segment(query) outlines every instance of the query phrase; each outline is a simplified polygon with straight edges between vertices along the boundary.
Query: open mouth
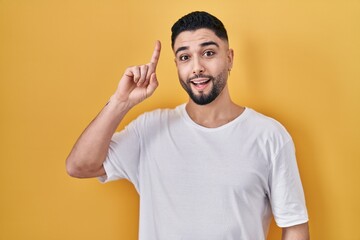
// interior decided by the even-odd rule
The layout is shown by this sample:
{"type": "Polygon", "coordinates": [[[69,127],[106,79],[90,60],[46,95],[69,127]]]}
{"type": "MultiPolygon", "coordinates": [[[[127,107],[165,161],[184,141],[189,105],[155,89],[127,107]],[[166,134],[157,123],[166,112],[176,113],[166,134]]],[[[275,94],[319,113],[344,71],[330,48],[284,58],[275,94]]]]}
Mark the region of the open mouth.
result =
{"type": "Polygon", "coordinates": [[[191,83],[198,87],[204,86],[210,82],[210,79],[208,78],[204,79],[195,79],[190,81],[191,83]]]}

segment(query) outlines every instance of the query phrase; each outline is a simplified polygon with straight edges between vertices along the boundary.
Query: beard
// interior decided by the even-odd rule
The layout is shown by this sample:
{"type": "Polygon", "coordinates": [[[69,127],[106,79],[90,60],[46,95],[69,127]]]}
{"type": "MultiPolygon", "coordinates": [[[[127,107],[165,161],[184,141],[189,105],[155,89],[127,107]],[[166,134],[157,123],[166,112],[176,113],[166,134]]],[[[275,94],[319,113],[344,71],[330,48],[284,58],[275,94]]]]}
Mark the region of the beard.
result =
{"type": "Polygon", "coordinates": [[[210,103],[216,99],[222,91],[226,85],[227,79],[227,71],[222,71],[218,76],[214,77],[210,75],[205,75],[201,74],[191,78],[184,80],[179,77],[181,85],[188,94],[189,96],[196,104],[201,105],[205,105],[210,103]],[[209,79],[209,83],[212,83],[212,87],[209,92],[207,94],[202,91],[200,91],[197,93],[194,92],[191,87],[191,80],[195,79],[198,78],[207,78],[209,79]]]}

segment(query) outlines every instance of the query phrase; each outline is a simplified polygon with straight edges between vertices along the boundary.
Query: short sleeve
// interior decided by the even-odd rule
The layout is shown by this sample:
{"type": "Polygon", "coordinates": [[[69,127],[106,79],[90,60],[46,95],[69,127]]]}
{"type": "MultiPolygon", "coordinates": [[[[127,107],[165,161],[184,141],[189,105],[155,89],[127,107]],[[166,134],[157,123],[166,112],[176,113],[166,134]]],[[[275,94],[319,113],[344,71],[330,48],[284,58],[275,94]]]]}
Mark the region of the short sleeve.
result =
{"type": "Polygon", "coordinates": [[[126,179],[133,183],[136,187],[138,184],[138,170],[139,166],[140,146],[140,138],[136,130],[136,123],[132,122],[123,130],[114,134],[111,140],[108,152],[106,159],[103,164],[106,173],[107,174],[97,179],[103,183],[120,179],[126,179]]]}
{"type": "Polygon", "coordinates": [[[308,217],[303,189],[296,161],[294,144],[291,139],[282,147],[272,161],[269,177],[270,199],[273,214],[276,222],[279,227],[288,227],[304,223],[308,221],[308,217]]]}

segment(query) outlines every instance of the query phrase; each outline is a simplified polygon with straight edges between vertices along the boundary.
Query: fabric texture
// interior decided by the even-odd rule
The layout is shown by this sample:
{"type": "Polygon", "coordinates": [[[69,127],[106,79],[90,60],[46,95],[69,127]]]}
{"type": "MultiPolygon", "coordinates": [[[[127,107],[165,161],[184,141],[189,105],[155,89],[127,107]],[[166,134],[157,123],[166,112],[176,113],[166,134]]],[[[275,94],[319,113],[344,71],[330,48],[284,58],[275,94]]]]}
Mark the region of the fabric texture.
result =
{"type": "Polygon", "coordinates": [[[206,128],[193,122],[186,112],[185,104],[173,109],[164,109],[142,114],[122,131],[114,134],[104,166],[107,175],[99,178],[102,183],[124,178],[133,183],[140,196],[140,217],[139,240],[240,240],[257,240],[266,239],[272,214],[278,226],[287,227],[307,222],[308,218],[303,191],[297,166],[293,141],[288,133],[280,123],[249,108],[234,120],[218,128],[206,128]]]}

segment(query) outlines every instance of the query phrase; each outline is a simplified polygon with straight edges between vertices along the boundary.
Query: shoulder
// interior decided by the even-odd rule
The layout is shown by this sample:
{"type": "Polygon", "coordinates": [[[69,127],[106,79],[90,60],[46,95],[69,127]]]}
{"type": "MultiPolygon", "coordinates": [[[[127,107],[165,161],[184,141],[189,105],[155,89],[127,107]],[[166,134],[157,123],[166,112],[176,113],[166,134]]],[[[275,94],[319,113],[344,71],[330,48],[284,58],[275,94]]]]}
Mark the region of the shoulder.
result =
{"type": "Polygon", "coordinates": [[[148,122],[162,120],[166,120],[166,119],[175,117],[179,116],[179,108],[182,106],[179,106],[175,108],[167,108],[157,109],[150,111],[145,112],[138,116],[136,120],[137,121],[144,121],[148,122]]]}
{"type": "Polygon", "coordinates": [[[179,107],[173,108],[156,109],[154,110],[145,112],[138,116],[131,124],[136,126],[138,128],[148,128],[146,129],[152,128],[156,128],[163,127],[170,122],[174,122],[175,121],[181,117],[181,106],[182,108],[181,104],[179,107]]]}
{"type": "Polygon", "coordinates": [[[249,108],[247,108],[248,114],[248,119],[252,121],[251,122],[259,127],[269,128],[275,130],[285,130],[285,128],[280,122],[273,118],[265,115],[253,109],[249,108]]]}
{"type": "Polygon", "coordinates": [[[292,139],[291,138],[291,137],[284,125],[275,119],[258,112],[250,108],[247,108],[248,113],[246,114],[248,115],[246,123],[250,129],[256,133],[264,137],[269,138],[276,139],[280,140],[285,143],[292,139]]]}

